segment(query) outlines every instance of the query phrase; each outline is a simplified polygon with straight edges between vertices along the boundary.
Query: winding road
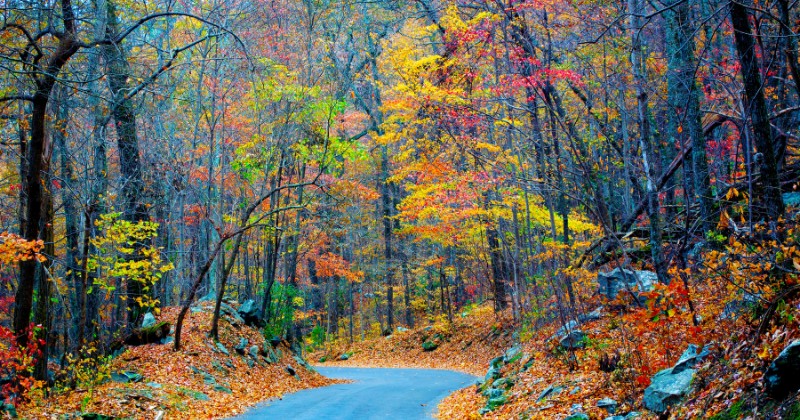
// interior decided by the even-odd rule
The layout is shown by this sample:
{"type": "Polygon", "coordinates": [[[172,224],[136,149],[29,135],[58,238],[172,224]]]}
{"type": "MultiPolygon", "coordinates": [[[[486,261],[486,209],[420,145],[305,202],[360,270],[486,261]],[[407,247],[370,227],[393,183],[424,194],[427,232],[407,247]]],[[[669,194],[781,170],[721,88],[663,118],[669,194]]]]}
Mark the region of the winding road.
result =
{"type": "Polygon", "coordinates": [[[331,385],[326,387],[304,390],[284,396],[283,400],[274,400],[255,407],[242,415],[233,418],[237,420],[273,419],[286,420],[293,419],[398,419],[406,420],[431,418],[441,400],[454,391],[474,383],[475,377],[454,371],[425,369],[363,368],[335,367],[317,367],[319,373],[332,378],[350,379],[353,383],[331,385]]]}

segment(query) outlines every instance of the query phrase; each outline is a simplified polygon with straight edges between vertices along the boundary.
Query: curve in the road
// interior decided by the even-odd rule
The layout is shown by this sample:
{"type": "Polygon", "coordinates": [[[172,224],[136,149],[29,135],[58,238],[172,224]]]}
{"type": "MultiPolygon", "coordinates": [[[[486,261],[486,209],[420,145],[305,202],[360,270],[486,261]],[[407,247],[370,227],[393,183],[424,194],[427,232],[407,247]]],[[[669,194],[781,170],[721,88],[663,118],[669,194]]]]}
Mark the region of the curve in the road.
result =
{"type": "Polygon", "coordinates": [[[476,378],[466,374],[444,370],[422,369],[325,367],[316,368],[321,374],[333,378],[350,379],[352,383],[340,384],[319,388],[304,390],[284,396],[283,400],[274,400],[258,406],[234,419],[241,420],[270,419],[290,420],[313,419],[317,420],[350,419],[396,419],[400,420],[429,419],[435,413],[438,403],[449,394],[474,382],[476,378]]]}

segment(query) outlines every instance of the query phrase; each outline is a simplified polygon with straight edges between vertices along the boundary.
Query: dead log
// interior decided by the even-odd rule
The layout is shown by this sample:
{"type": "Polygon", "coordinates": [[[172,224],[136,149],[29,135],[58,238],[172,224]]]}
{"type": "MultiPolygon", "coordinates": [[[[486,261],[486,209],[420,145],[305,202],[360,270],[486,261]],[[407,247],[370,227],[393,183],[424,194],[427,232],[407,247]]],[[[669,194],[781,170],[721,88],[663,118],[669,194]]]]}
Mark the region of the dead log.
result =
{"type": "Polygon", "coordinates": [[[166,338],[170,334],[171,324],[168,322],[160,322],[150,326],[136,329],[126,336],[116,340],[111,345],[111,349],[115,351],[126,345],[131,346],[135,346],[154,343],[160,343],[162,339],[166,338]]]}

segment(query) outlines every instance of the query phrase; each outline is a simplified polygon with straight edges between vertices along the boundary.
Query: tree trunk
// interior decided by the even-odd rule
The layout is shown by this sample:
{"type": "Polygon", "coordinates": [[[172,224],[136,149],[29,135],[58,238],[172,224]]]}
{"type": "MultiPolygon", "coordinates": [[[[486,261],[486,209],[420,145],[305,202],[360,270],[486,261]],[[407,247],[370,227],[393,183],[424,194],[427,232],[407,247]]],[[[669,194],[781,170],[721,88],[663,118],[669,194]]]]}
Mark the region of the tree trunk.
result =
{"type": "Polygon", "coordinates": [[[645,63],[646,61],[642,50],[640,17],[643,12],[642,0],[628,0],[628,5],[630,16],[630,33],[632,42],[631,53],[631,65],[636,87],[640,144],[642,159],[646,180],[648,218],[650,223],[650,239],[651,255],[658,278],[661,283],[667,284],[669,280],[664,260],[662,246],[662,233],[657,182],[658,177],[655,165],[656,159],[652,143],[650,123],[650,111],[646,89],[647,83],[645,63]]]}
{"type": "Polygon", "coordinates": [[[746,106],[751,122],[755,145],[761,157],[761,173],[763,185],[763,194],[757,194],[752,198],[754,206],[768,221],[776,222],[783,214],[784,208],[778,175],[777,161],[775,155],[774,138],[770,124],[758,61],[755,50],[756,46],[749,19],[749,15],[745,6],[737,2],[730,2],[730,9],[731,20],[734,31],[735,44],[740,63],[741,72],[746,96],[746,106]]]}
{"type": "MultiPolygon", "coordinates": [[[[123,219],[132,222],[145,221],[149,220],[148,210],[141,198],[144,186],[142,178],[142,169],[139,155],[138,140],[136,129],[136,119],[132,99],[127,96],[129,92],[128,81],[130,73],[124,50],[120,44],[110,43],[102,47],[108,81],[113,100],[112,114],[114,118],[119,152],[120,170],[122,177],[123,219]]],[[[128,327],[134,326],[143,314],[137,301],[144,293],[142,282],[130,280],[127,284],[128,327]]],[[[115,39],[118,31],[118,21],[116,9],[113,1],[107,1],[107,16],[106,35],[108,39],[115,39]]]]}
{"type": "MultiPolygon", "coordinates": [[[[43,195],[43,175],[49,171],[49,162],[47,158],[46,113],[52,90],[63,67],[79,49],[76,39],[75,19],[70,0],[61,0],[61,12],[65,30],[60,39],[57,47],[47,62],[44,70],[31,75],[36,85],[36,90],[31,100],[32,108],[30,119],[30,136],[27,146],[27,174],[24,184],[26,192],[25,208],[26,213],[23,237],[30,241],[38,240],[45,221],[42,215],[43,195]]],[[[20,262],[20,278],[15,297],[15,304],[13,324],[14,332],[20,346],[28,345],[27,335],[30,324],[37,267],[36,258],[20,262]]]]}
{"type": "Polygon", "coordinates": [[[690,139],[692,146],[692,182],[700,209],[699,216],[703,232],[712,229],[714,225],[712,218],[713,206],[713,194],[711,190],[709,173],[700,108],[700,92],[697,85],[695,74],[697,63],[695,56],[695,47],[689,2],[682,1],[667,13],[668,49],[670,53],[668,84],[670,108],[676,112],[670,119],[674,136],[680,146],[687,144],[686,137],[690,139]]]}

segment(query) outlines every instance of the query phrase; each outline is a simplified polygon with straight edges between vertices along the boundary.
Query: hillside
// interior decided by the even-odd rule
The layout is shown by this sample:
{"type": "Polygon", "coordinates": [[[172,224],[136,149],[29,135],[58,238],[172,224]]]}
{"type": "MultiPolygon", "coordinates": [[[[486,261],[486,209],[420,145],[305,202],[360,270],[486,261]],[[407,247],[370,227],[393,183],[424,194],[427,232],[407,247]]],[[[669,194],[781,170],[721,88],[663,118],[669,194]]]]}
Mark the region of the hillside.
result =
{"type": "MultiPolygon", "coordinates": [[[[56,386],[49,397],[33,391],[29,401],[16,409],[22,418],[50,418],[54,415],[81,418],[91,418],[89,413],[117,418],[156,419],[175,419],[222,418],[243,412],[248,406],[303,389],[327,385],[335,382],[305,368],[302,360],[294,357],[284,343],[270,344],[259,330],[246,325],[230,313],[222,317],[219,343],[215,343],[206,336],[213,310],[213,302],[203,301],[193,308],[184,325],[184,343],[181,351],[175,352],[170,344],[171,334],[166,340],[168,344],[149,344],[137,346],[128,346],[114,358],[89,358],[74,364],[78,380],[75,390],[61,390],[56,386]],[[294,374],[289,373],[287,367],[291,367],[294,374]],[[248,343],[241,347],[243,339],[248,343]]],[[[158,320],[174,323],[179,308],[164,309],[158,320]]]]}

